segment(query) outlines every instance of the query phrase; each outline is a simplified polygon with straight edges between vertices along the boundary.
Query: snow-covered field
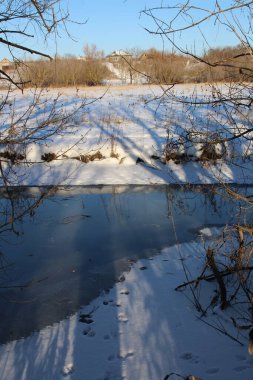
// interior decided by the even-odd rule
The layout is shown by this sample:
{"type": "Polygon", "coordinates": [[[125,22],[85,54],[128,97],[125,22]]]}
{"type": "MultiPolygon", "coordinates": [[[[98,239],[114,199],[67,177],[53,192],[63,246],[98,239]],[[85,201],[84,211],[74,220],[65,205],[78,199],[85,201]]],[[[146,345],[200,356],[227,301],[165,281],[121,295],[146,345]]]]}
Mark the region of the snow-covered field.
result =
{"type": "MultiPolygon", "coordinates": [[[[168,380],[168,375],[174,372],[181,376],[170,375],[171,380],[194,375],[204,380],[250,380],[252,376],[253,358],[248,355],[248,332],[240,332],[236,337],[244,346],[206,324],[218,319],[214,315],[200,321],[191,299],[185,297],[185,293],[174,291],[175,287],[186,280],[181,260],[186,263],[193,277],[199,275],[203,264],[204,244],[198,241],[167,248],[159,256],[135,263],[122,281],[71,317],[19,341],[14,341],[0,347],[0,380],[58,380],[65,378],[75,380],[168,380]]],[[[11,183],[36,186],[53,184],[70,185],[192,183],[215,183],[221,181],[239,183],[252,183],[252,148],[247,141],[239,140],[226,146],[226,157],[214,162],[198,162],[202,146],[179,146],[193,159],[188,162],[163,161],[167,137],[175,141],[194,125],[198,130],[213,131],[217,130],[217,110],[206,106],[199,109],[191,109],[182,105],[167,102],[161,97],[162,91],[159,87],[133,86],[74,90],[63,90],[60,109],[71,110],[85,97],[88,105],[78,112],[75,121],[67,134],[53,136],[41,145],[29,144],[26,151],[27,164],[16,164],[9,178],[11,183]],[[45,163],[40,157],[46,153],[55,153],[58,159],[45,163]],[[85,161],[99,151],[103,158],[85,161]]],[[[16,109],[14,118],[20,114],[32,97],[28,89],[23,95],[16,93],[12,95],[16,109]]],[[[219,324],[234,336],[235,331],[230,319],[217,307],[219,324]]],[[[33,122],[38,122],[47,116],[50,108],[44,109],[38,105],[33,122]]],[[[177,93],[187,97],[192,93],[192,86],[178,86],[177,93]]],[[[197,86],[196,92],[201,99],[210,93],[209,88],[197,86]]],[[[54,99],[57,95],[57,90],[51,90],[41,97],[54,99]]],[[[10,119],[7,111],[4,115],[7,126],[10,119]]]]}
{"type": "MultiPolygon", "coordinates": [[[[81,185],[100,184],[145,184],[168,183],[211,183],[221,181],[243,183],[252,183],[251,169],[252,148],[247,139],[239,139],[226,144],[226,153],[223,159],[212,162],[198,162],[204,144],[192,145],[189,141],[182,144],[178,144],[193,126],[197,131],[215,133],[223,127],[229,137],[234,125],[228,126],[224,114],[214,107],[204,105],[197,108],[171,102],[161,96],[163,92],[158,86],[128,86],[104,87],[93,89],[69,89],[61,90],[62,96],[55,109],[60,112],[70,111],[78,107],[84,99],[87,105],[78,112],[67,133],[53,135],[42,144],[28,144],[25,154],[28,164],[16,164],[12,180],[13,184],[34,185],[61,184],[81,185]],[[173,145],[172,150],[189,155],[190,161],[170,160],[164,165],[164,149],[169,138],[173,145]],[[40,157],[51,152],[57,156],[56,160],[44,163],[40,157]],[[102,159],[98,159],[95,152],[100,152],[102,159]],[[93,161],[88,156],[95,155],[93,161]]],[[[11,100],[2,113],[6,126],[10,125],[10,112],[12,116],[12,122],[19,118],[33,98],[31,90],[26,90],[23,95],[17,92],[11,95],[11,100]]],[[[27,123],[33,126],[46,119],[59,90],[51,90],[42,94],[39,104],[34,107],[33,117],[27,123]]],[[[175,88],[175,92],[186,99],[193,93],[200,101],[211,95],[211,89],[207,86],[182,85],[175,88]]],[[[237,127],[245,128],[245,120],[237,120],[237,127]]],[[[218,152],[223,147],[217,146],[218,152]]],[[[5,145],[1,150],[6,150],[5,145]]]]}

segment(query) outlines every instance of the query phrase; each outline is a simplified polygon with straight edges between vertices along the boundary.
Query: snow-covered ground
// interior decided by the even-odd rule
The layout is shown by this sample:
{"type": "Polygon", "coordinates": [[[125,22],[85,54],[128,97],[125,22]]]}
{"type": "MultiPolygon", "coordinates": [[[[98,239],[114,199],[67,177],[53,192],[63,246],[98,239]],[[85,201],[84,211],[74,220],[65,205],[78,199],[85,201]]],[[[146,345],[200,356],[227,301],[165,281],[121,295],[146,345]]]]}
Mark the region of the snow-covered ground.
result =
{"type": "MultiPolygon", "coordinates": [[[[194,375],[206,380],[251,380],[253,360],[248,354],[247,331],[235,336],[244,346],[204,323],[211,323],[217,317],[213,316],[200,320],[193,304],[183,293],[175,291],[175,287],[186,280],[181,261],[185,262],[193,277],[200,274],[203,263],[204,247],[201,240],[165,249],[159,256],[135,263],[129,273],[124,273],[124,279],[79,312],[68,319],[35,333],[27,338],[11,342],[0,347],[0,380],[58,380],[65,378],[75,380],[161,380],[173,372],[185,377],[194,375]]],[[[189,162],[175,162],[171,160],[165,164],[151,156],[158,156],[162,158],[169,131],[169,137],[178,140],[182,134],[194,124],[200,130],[214,131],[218,126],[214,123],[216,110],[204,106],[199,109],[189,109],[177,104],[164,102],[161,97],[162,91],[159,87],[135,86],[128,87],[70,90],[63,90],[61,108],[69,110],[78,105],[85,96],[87,100],[87,106],[77,114],[75,123],[68,134],[54,136],[42,145],[29,144],[26,151],[28,163],[16,165],[9,178],[12,183],[27,185],[69,184],[73,185],[120,184],[199,183],[215,183],[220,181],[240,183],[252,183],[252,148],[241,140],[226,147],[227,154],[225,159],[205,163],[197,161],[201,147],[196,147],[184,146],[184,150],[194,158],[189,162]],[[104,158],[86,163],[76,159],[99,152],[104,158]],[[46,153],[55,153],[59,159],[51,162],[42,162],[41,156],[46,153]],[[90,100],[103,96],[93,104],[90,100]]],[[[15,118],[19,115],[32,97],[28,90],[22,95],[15,93],[15,118]]],[[[232,335],[235,333],[231,322],[223,312],[217,309],[221,326],[232,335]]],[[[38,107],[33,123],[46,118],[49,109],[38,107]]],[[[180,86],[175,90],[183,96],[189,96],[193,86],[180,86]]],[[[198,96],[203,98],[209,90],[205,87],[197,86],[198,96]]],[[[41,96],[54,98],[58,91],[52,90],[41,96]]],[[[6,112],[5,118],[7,126],[10,118],[6,112]]],[[[180,377],[172,375],[172,380],[180,377]]],[[[211,237],[213,232],[207,231],[211,237]]]]}
{"type": "MultiPolygon", "coordinates": [[[[224,159],[213,162],[199,162],[198,159],[202,152],[203,144],[192,145],[190,142],[178,145],[179,140],[194,126],[195,130],[213,133],[221,129],[220,123],[227,121],[222,113],[213,107],[204,105],[197,108],[169,102],[161,96],[163,92],[159,86],[132,86],[104,87],[93,89],[62,89],[62,98],[56,107],[59,112],[70,111],[79,106],[84,99],[87,105],[78,112],[67,133],[54,135],[43,144],[29,144],[25,152],[28,164],[15,165],[12,184],[34,185],[61,184],[79,185],[102,184],[149,184],[172,183],[214,183],[219,181],[245,183],[252,183],[252,148],[246,138],[227,143],[224,159]],[[189,162],[183,162],[170,160],[165,164],[153,156],[164,159],[164,150],[168,137],[174,145],[173,149],[192,158],[189,162]],[[40,157],[46,153],[53,153],[57,155],[57,160],[44,163],[40,157]],[[88,155],[94,154],[99,151],[104,158],[85,163],[88,155]]],[[[26,90],[23,95],[17,92],[11,95],[11,100],[1,113],[6,127],[10,124],[10,112],[13,121],[20,117],[29,102],[33,99],[32,90],[26,90]],[[10,111],[15,106],[15,112],[10,111]]],[[[41,104],[35,107],[33,116],[29,122],[32,126],[46,119],[59,90],[50,90],[41,96],[41,104]]],[[[176,87],[175,92],[187,99],[193,91],[200,101],[211,95],[210,87],[202,86],[183,85],[176,87]]],[[[238,121],[237,127],[245,128],[243,121],[238,121]]],[[[223,126],[229,136],[229,125],[223,126]]],[[[4,145],[1,150],[6,150],[4,145]]]]}
{"type": "MultiPolygon", "coordinates": [[[[123,281],[116,284],[109,292],[105,293],[70,318],[34,334],[28,338],[12,342],[0,348],[0,378],[8,380],[58,380],[62,379],[83,380],[162,380],[172,372],[179,374],[185,378],[191,374],[206,380],[250,380],[252,375],[253,358],[247,354],[247,332],[235,336],[245,345],[242,346],[204,323],[216,323],[229,333],[234,334],[231,321],[219,309],[219,319],[216,315],[200,320],[194,306],[183,293],[175,291],[175,287],[185,281],[182,265],[182,259],[193,277],[200,272],[204,250],[201,242],[180,244],[166,249],[158,256],[135,263],[129,273],[125,273],[123,281]]],[[[172,375],[171,380],[179,378],[172,375]]]]}

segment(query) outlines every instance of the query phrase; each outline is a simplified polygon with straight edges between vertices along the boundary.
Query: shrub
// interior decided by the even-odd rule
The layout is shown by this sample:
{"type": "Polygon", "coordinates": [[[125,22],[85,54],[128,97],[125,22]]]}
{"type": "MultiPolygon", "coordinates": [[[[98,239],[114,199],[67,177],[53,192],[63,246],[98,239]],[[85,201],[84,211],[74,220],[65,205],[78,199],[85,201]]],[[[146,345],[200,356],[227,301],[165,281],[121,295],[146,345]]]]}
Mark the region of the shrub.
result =
{"type": "Polygon", "coordinates": [[[40,60],[27,62],[22,71],[23,80],[28,81],[30,85],[41,87],[72,86],[82,85],[93,86],[102,84],[103,82],[110,74],[107,68],[101,60],[80,60],[73,58],[56,58],[55,60],[51,61],[40,60]]]}

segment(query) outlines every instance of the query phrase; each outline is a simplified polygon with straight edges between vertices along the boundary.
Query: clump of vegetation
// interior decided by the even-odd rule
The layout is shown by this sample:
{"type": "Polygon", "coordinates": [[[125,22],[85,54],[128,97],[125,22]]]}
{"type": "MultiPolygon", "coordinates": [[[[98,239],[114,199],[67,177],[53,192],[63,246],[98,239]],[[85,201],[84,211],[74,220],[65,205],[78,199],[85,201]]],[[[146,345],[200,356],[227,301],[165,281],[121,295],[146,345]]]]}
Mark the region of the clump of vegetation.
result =
{"type": "Polygon", "coordinates": [[[81,85],[92,86],[101,85],[105,79],[110,77],[110,72],[101,60],[79,60],[75,58],[57,58],[51,61],[41,60],[26,62],[26,64],[23,68],[22,76],[24,82],[28,82],[29,86],[46,87],[58,87],[77,86],[81,85]]]}
{"type": "Polygon", "coordinates": [[[173,149],[169,149],[167,145],[164,154],[164,158],[165,162],[167,162],[171,160],[175,162],[176,163],[186,162],[189,161],[190,158],[188,156],[185,152],[181,152],[180,150],[173,149]]]}
{"type": "Polygon", "coordinates": [[[119,159],[119,154],[114,152],[111,152],[110,157],[113,158],[119,159]]]}
{"type": "Polygon", "coordinates": [[[55,153],[49,152],[47,153],[43,153],[45,154],[41,155],[41,160],[46,162],[50,162],[57,159],[57,155],[55,153]]]}
{"type": "Polygon", "coordinates": [[[242,80],[252,80],[250,73],[253,68],[252,61],[252,57],[248,53],[244,46],[239,45],[234,47],[228,47],[212,49],[209,49],[206,54],[203,55],[203,61],[206,62],[205,69],[202,68],[199,78],[202,82],[225,81],[232,81],[236,82],[242,80]]]}
{"type": "Polygon", "coordinates": [[[164,150],[162,158],[159,159],[165,163],[171,160],[177,164],[192,161],[198,161],[205,162],[210,161],[214,162],[223,158],[224,158],[227,153],[226,147],[224,142],[215,134],[211,135],[207,141],[207,136],[195,132],[193,136],[191,132],[187,131],[176,137],[168,135],[167,140],[164,150]]]}
{"type": "Polygon", "coordinates": [[[192,158],[188,156],[187,149],[185,149],[185,138],[186,137],[182,136],[178,139],[168,136],[166,145],[165,146],[162,159],[163,162],[167,162],[171,160],[177,164],[188,161],[192,158]]]}
{"type": "Polygon", "coordinates": [[[151,49],[143,53],[140,57],[139,70],[145,73],[150,83],[164,84],[177,83],[197,83],[228,82],[248,81],[252,81],[252,74],[253,66],[251,57],[243,46],[239,45],[234,47],[229,47],[210,49],[201,56],[196,58],[177,53],[173,53],[164,51],[162,52],[155,49],[151,49]]]}
{"type": "Polygon", "coordinates": [[[155,49],[151,49],[142,54],[141,59],[141,66],[147,76],[150,83],[164,84],[169,83],[182,83],[184,80],[184,73],[187,60],[183,55],[176,54],[167,52],[161,52],[155,49]]]}
{"type": "Polygon", "coordinates": [[[10,161],[11,161],[12,164],[19,163],[17,162],[21,161],[25,159],[25,156],[21,154],[14,151],[9,151],[7,150],[3,152],[0,152],[0,157],[1,157],[10,161]]]}
{"type": "MultiPolygon", "coordinates": [[[[251,224],[243,225],[239,224],[233,227],[226,227],[222,235],[207,248],[204,263],[199,276],[192,279],[187,277],[187,281],[176,287],[177,291],[182,290],[191,289],[195,305],[202,318],[209,313],[216,313],[220,310],[226,310],[235,333],[231,333],[231,329],[229,329],[219,320],[216,325],[214,322],[210,326],[242,345],[241,339],[245,339],[244,332],[248,332],[248,351],[252,355],[253,329],[252,284],[252,239],[253,229],[251,224]],[[203,283],[213,284],[205,288],[205,297],[202,288],[203,283]],[[210,291],[210,298],[206,297],[206,290],[210,291]]],[[[239,195],[229,190],[229,194],[233,197],[239,195]]],[[[248,198],[242,195],[240,199],[249,202],[248,198]]]]}
{"type": "Polygon", "coordinates": [[[91,161],[97,160],[101,160],[106,158],[100,153],[102,152],[98,151],[96,153],[92,154],[82,155],[74,157],[74,159],[76,159],[84,163],[93,162],[91,161]]]}
{"type": "Polygon", "coordinates": [[[222,152],[217,152],[216,145],[214,144],[206,143],[202,148],[201,150],[202,152],[199,159],[201,161],[207,161],[214,160],[214,161],[222,158],[223,156],[222,152]]]}

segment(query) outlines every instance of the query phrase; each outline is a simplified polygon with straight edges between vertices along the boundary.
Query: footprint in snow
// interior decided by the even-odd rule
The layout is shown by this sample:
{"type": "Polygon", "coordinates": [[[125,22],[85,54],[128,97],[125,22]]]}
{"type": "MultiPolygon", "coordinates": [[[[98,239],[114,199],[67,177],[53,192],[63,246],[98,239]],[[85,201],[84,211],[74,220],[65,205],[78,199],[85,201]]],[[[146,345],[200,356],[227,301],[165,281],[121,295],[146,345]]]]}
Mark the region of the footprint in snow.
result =
{"type": "Polygon", "coordinates": [[[184,360],[188,360],[192,362],[193,363],[197,363],[195,364],[199,363],[199,357],[189,352],[185,352],[187,353],[184,353],[179,357],[184,360]]]}
{"type": "Polygon", "coordinates": [[[126,353],[118,354],[118,358],[122,360],[125,360],[133,356],[134,355],[134,351],[130,351],[126,353]]]}
{"type": "Polygon", "coordinates": [[[123,313],[119,313],[118,315],[118,319],[122,322],[126,322],[124,323],[128,322],[128,320],[127,316],[123,313]]]}
{"type": "Polygon", "coordinates": [[[120,292],[121,295],[128,295],[129,294],[129,290],[127,289],[122,289],[120,292]]]}
{"type": "Polygon", "coordinates": [[[108,356],[107,360],[109,361],[113,361],[115,359],[115,355],[112,354],[108,356]]]}
{"type": "Polygon", "coordinates": [[[179,357],[184,360],[189,360],[193,358],[193,357],[192,353],[187,352],[183,354],[179,357]]]}
{"type": "Polygon", "coordinates": [[[83,330],[83,335],[90,337],[94,337],[96,335],[95,331],[94,331],[89,327],[87,327],[87,328],[83,330]]]}
{"type": "Polygon", "coordinates": [[[74,367],[72,363],[71,363],[69,364],[68,364],[62,368],[62,372],[61,370],[63,376],[65,377],[68,376],[74,372],[74,367]]]}
{"type": "Polygon", "coordinates": [[[119,303],[113,302],[113,304],[112,302],[110,306],[115,307],[121,307],[121,304],[119,303]]]}
{"type": "Polygon", "coordinates": [[[86,324],[90,324],[94,322],[95,321],[91,318],[91,314],[80,314],[79,317],[79,322],[86,324]]]}

